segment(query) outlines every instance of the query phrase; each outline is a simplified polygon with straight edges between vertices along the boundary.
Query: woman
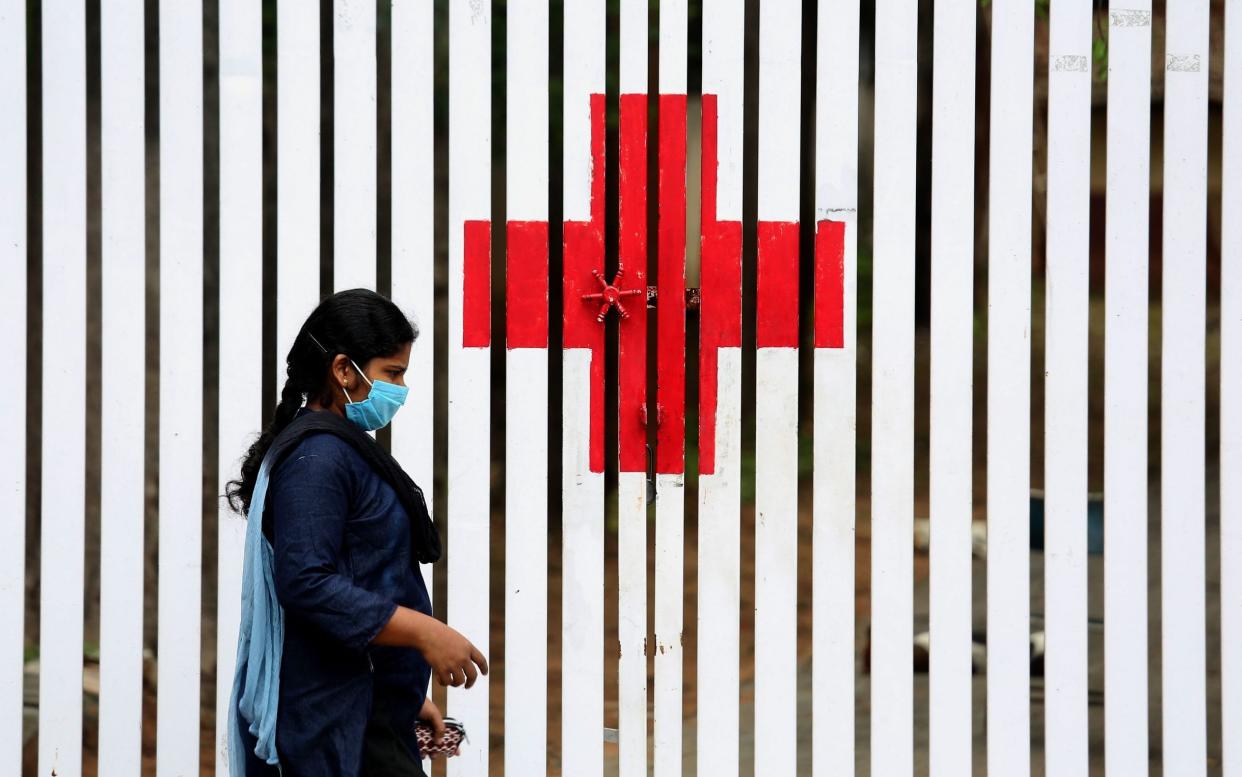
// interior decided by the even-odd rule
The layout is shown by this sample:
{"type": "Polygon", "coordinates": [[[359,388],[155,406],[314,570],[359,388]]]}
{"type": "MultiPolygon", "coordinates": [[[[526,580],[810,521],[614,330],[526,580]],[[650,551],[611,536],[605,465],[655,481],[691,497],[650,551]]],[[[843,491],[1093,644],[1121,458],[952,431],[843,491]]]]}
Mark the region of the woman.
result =
{"type": "Polygon", "coordinates": [[[249,518],[237,669],[233,690],[230,755],[236,774],[298,776],[423,775],[413,726],[419,719],[433,726],[437,742],[444,731],[443,717],[427,692],[432,671],[442,685],[472,687],[479,672],[487,674],[487,660],[467,639],[435,618],[418,564],[437,561],[441,544],[420,490],[367,432],[385,426],[400,407],[408,390],[403,381],[417,331],[392,301],[367,289],[352,289],[325,298],[305,321],[287,356],[287,378],[273,420],[247,452],[239,478],[228,485],[230,503],[249,518]]]}

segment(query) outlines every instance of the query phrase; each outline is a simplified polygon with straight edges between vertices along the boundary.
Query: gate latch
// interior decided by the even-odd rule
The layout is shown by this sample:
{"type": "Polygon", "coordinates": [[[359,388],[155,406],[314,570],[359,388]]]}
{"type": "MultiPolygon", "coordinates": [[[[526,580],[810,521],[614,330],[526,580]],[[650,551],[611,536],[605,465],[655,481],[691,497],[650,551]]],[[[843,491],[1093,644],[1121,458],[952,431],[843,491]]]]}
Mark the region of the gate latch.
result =
{"type": "Polygon", "coordinates": [[[587,301],[600,300],[602,304],[596,318],[597,322],[603,323],[610,307],[615,306],[621,319],[629,318],[629,314],[622,302],[621,298],[627,296],[645,294],[645,289],[620,289],[624,274],[624,269],[623,265],[618,265],[617,271],[612,282],[608,282],[598,270],[592,270],[593,275],[601,286],[601,291],[597,293],[582,294],[582,300],[587,301]]]}

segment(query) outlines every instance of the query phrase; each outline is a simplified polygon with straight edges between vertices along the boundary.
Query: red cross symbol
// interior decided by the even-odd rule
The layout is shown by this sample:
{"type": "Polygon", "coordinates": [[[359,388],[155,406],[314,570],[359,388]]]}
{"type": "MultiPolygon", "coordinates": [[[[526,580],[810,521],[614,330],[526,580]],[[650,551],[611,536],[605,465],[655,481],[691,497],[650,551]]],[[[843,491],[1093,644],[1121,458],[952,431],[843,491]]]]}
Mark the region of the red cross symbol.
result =
{"type": "MultiPolygon", "coordinates": [[[[620,471],[641,472],[646,470],[646,315],[629,316],[621,298],[646,293],[647,215],[648,185],[658,194],[662,227],[657,233],[660,300],[681,300],[685,295],[686,125],[687,97],[683,94],[660,94],[660,173],[656,181],[647,181],[647,94],[620,94],[618,237],[619,259],[631,259],[637,288],[623,289],[622,262],[611,283],[602,274],[605,257],[604,221],[605,95],[593,94],[590,99],[592,171],[589,220],[564,222],[564,298],[600,303],[595,316],[583,306],[565,306],[562,347],[591,350],[590,470],[604,472],[604,333],[600,326],[612,306],[630,323],[619,331],[618,444],[620,471]]],[[[718,349],[741,347],[742,235],[741,222],[717,218],[717,95],[702,95],[702,148],[699,340],[699,473],[715,472],[718,349]]],[[[759,221],[757,225],[756,347],[798,347],[799,224],[794,221],[759,221]]],[[[510,221],[507,225],[507,347],[547,348],[548,222],[510,221]]],[[[684,471],[685,309],[667,302],[656,309],[659,321],[657,408],[663,407],[669,416],[657,426],[656,471],[675,474],[684,471]]],[[[815,223],[814,264],[814,347],[844,348],[844,222],[825,219],[815,223]]],[[[464,221],[463,347],[490,345],[490,223],[484,219],[464,221]]]]}

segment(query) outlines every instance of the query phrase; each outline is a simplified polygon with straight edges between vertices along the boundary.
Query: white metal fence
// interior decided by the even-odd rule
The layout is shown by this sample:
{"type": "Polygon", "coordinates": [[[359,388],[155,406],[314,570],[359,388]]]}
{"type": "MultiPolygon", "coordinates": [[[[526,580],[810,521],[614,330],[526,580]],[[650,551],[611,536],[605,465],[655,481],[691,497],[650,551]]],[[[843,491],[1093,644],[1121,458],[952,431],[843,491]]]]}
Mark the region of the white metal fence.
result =
{"type": "MultiPolygon", "coordinates": [[[[814,345],[811,765],[815,774],[854,774],[859,0],[762,0],[757,5],[758,154],[754,334],[755,406],[743,407],[744,0],[703,0],[701,146],[688,145],[687,0],[658,4],[658,95],[648,95],[648,0],[618,0],[619,119],[616,152],[606,150],[606,0],[563,3],[562,278],[549,277],[549,9],[547,0],[510,0],[506,7],[506,225],[492,227],[492,4],[448,0],[448,333],[435,332],[433,3],[393,0],[391,10],[391,297],[419,317],[409,405],[392,428],[392,450],[431,496],[434,370],[448,370],[446,620],[477,644],[488,645],[491,554],[504,553],[504,718],[489,716],[488,682],[449,690],[447,713],[467,721],[472,742],[449,775],[482,775],[502,759],[508,775],[548,769],[548,631],[562,634],[560,770],[567,775],[603,774],[606,675],[615,670],[620,774],[677,775],[692,743],[701,775],[738,771],[739,736],[742,424],[754,415],[754,759],[757,774],[797,772],[799,331],[811,331],[814,345]],[[682,617],[687,358],[699,360],[697,623],[682,617]],[[605,156],[617,153],[617,291],[631,315],[619,325],[617,408],[606,408],[602,300],[606,225],[605,156]],[[701,149],[698,353],[686,350],[687,157],[701,149]],[[562,623],[548,622],[548,445],[562,446],[562,623]],[[618,667],[609,670],[605,651],[605,472],[617,471],[618,667]],[[697,743],[683,742],[683,632],[697,630],[697,743]],[[507,413],[504,451],[491,452],[492,345],[504,345],[507,413]],[[549,344],[559,330],[562,440],[548,440],[549,344]],[[814,252],[799,255],[800,179],[814,165],[814,252]],[[504,548],[491,547],[491,460],[504,461],[504,548]],[[800,158],[802,80],[814,78],[814,159],[800,158]],[[491,261],[506,262],[506,321],[491,321],[491,261]],[[656,423],[654,535],[648,536],[647,423],[656,423]],[[799,268],[813,264],[813,323],[799,323],[799,268]],[[815,73],[802,73],[803,13],[816,12],[815,73]],[[657,328],[655,397],[646,396],[648,327],[657,328]],[[618,414],[616,461],[605,461],[605,412],[618,414]],[[648,554],[654,554],[654,615],[647,623],[648,554]],[[657,271],[656,310],[646,315],[648,271],[657,271]],[[549,294],[562,295],[564,321],[548,320],[549,294]],[[508,256],[492,256],[491,235],[504,229],[508,256]],[[489,726],[503,725],[503,748],[489,752],[489,726]],[[447,341],[447,365],[433,362],[433,343],[447,341]],[[658,105],[658,132],[648,132],[648,100],[658,105]],[[655,235],[647,232],[648,198],[659,212],[655,235]],[[647,180],[647,153],[659,158],[655,180],[647,180]]],[[[27,177],[42,181],[41,641],[37,723],[39,774],[72,775],[81,770],[86,391],[102,391],[99,774],[138,774],[141,764],[144,415],[159,418],[158,772],[198,772],[203,417],[204,94],[202,0],[163,0],[159,5],[159,407],[145,408],[144,2],[100,4],[101,386],[86,386],[86,6],[65,0],[41,4],[42,168],[27,169],[27,2],[0,0],[0,324],[11,378],[0,403],[0,607],[9,622],[23,613],[27,363],[27,177]]],[[[321,106],[320,16],[292,0],[276,1],[276,289],[265,301],[260,282],[263,250],[263,8],[246,0],[219,0],[219,492],[261,421],[263,305],[274,305],[279,355],[318,300],[321,204],[320,111],[334,114],[332,283],[338,289],[377,285],[376,3],[334,0],[332,106],[321,106]]],[[[911,774],[914,767],[915,189],[918,2],[876,0],[872,211],[870,754],[859,766],[878,776],[911,774]]],[[[1205,579],[1205,224],[1207,207],[1208,0],[1166,3],[1161,406],[1163,767],[1166,774],[1208,774],[1205,579]]],[[[987,773],[1022,776],[1031,772],[1029,499],[1030,494],[1033,2],[992,0],[987,340],[987,773]]],[[[930,768],[932,776],[971,774],[974,755],[971,664],[976,0],[943,0],[935,6],[931,113],[930,768]]],[[[1106,515],[1104,717],[1109,775],[1147,774],[1148,203],[1151,116],[1151,0],[1108,10],[1107,247],[1104,472],[1106,515]]],[[[1087,774],[1088,189],[1093,12],[1090,0],[1051,4],[1047,103],[1045,751],[1048,774],[1087,774]]],[[[1226,18],[1220,394],[1221,737],[1224,774],[1242,774],[1242,129],[1230,111],[1240,99],[1242,23],[1230,6],[1226,18]]],[[[219,512],[217,677],[229,678],[235,649],[243,523],[222,507],[219,512]]],[[[19,773],[22,752],[22,627],[0,634],[0,772],[19,773]]],[[[229,682],[217,682],[217,743],[223,748],[229,682]]]]}

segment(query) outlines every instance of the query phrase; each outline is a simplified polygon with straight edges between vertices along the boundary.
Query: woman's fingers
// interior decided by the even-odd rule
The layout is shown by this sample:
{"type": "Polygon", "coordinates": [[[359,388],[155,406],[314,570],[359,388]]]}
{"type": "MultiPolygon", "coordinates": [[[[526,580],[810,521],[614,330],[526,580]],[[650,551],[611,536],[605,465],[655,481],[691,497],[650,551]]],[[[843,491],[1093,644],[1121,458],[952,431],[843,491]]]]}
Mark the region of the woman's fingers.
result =
{"type": "Polygon", "coordinates": [[[460,670],[465,672],[466,678],[465,687],[468,688],[472,687],[477,678],[477,672],[474,666],[470,661],[465,661],[460,670]]]}
{"type": "Polygon", "coordinates": [[[488,664],[486,659],[480,651],[471,644],[471,659],[479,668],[484,675],[488,675],[488,664]]]}

